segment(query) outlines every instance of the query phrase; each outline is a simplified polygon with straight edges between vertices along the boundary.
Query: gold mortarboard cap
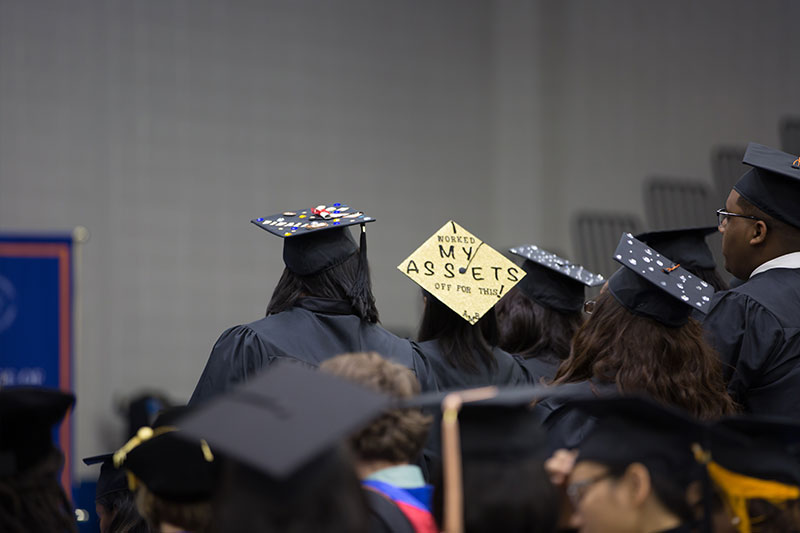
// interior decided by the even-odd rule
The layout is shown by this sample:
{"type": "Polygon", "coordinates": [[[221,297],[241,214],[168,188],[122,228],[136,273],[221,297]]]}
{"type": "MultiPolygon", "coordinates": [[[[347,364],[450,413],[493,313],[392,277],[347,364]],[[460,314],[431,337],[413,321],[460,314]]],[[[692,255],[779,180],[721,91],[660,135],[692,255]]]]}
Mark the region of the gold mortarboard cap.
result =
{"type": "Polygon", "coordinates": [[[399,265],[398,269],[470,323],[474,324],[514,286],[526,275],[521,268],[459,225],[450,220],[399,265]]]}

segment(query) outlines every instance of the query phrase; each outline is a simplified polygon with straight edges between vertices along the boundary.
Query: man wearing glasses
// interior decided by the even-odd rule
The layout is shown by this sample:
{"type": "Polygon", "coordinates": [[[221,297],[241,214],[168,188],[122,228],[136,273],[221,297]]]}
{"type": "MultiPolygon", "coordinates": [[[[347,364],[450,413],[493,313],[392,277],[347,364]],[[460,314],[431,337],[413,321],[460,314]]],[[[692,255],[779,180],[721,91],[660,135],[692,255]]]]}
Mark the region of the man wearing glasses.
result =
{"type": "Polygon", "coordinates": [[[751,169],[740,178],[729,195],[724,208],[717,211],[726,270],[745,282],[732,290],[719,292],[714,297],[704,325],[715,348],[720,352],[731,396],[748,412],[787,415],[800,419],[800,158],[759,144],[750,143],[743,160],[751,169]]]}

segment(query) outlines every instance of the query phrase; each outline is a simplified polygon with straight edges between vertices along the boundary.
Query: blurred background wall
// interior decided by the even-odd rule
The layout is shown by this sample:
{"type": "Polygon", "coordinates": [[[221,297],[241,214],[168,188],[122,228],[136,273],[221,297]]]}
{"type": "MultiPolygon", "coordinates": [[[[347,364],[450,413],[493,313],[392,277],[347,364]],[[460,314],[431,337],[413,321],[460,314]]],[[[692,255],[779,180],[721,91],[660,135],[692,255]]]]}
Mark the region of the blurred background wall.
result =
{"type": "MultiPolygon", "coordinates": [[[[144,386],[165,390],[177,400],[188,400],[216,337],[229,326],[260,318],[282,269],[281,243],[248,223],[251,217],[341,200],[378,217],[368,232],[373,279],[384,326],[407,335],[413,332],[419,317],[419,289],[394,268],[420,243],[451,217],[497,248],[530,241],[575,258],[570,222],[579,210],[625,211],[646,220],[641,187],[651,175],[689,177],[711,185],[711,154],[715,145],[758,142],[779,147],[778,122],[783,115],[800,113],[800,3],[784,0],[683,0],[413,1],[205,0],[74,1],[0,0],[0,231],[89,229],[92,237],[82,250],[83,267],[78,279],[83,315],[75,367],[77,458],[118,444],[112,401],[144,386]]],[[[714,207],[723,205],[725,194],[715,193],[714,207]]]]}

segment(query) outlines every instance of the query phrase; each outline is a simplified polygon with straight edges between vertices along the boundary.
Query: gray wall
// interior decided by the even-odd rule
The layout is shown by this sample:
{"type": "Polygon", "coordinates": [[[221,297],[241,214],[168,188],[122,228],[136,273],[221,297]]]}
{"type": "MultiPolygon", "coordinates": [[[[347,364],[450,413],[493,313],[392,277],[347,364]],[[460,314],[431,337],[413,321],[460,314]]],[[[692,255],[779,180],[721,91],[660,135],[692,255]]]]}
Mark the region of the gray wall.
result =
{"type": "Polygon", "coordinates": [[[226,327],[260,317],[281,270],[281,243],[247,223],[254,215],[342,200],[377,215],[369,230],[369,246],[378,303],[386,326],[410,332],[418,321],[418,290],[394,266],[450,217],[497,247],[531,241],[571,254],[567,221],[579,208],[624,209],[642,215],[641,181],[652,173],[690,176],[710,181],[709,152],[713,144],[754,140],[777,146],[777,120],[784,112],[800,113],[800,34],[796,30],[800,4],[788,1],[478,1],[136,1],[46,1],[0,0],[0,230],[49,230],[88,226],[92,240],[83,248],[81,346],[76,365],[78,457],[114,445],[112,399],[146,386],[168,390],[177,399],[188,398],[216,337],[226,327]]]}

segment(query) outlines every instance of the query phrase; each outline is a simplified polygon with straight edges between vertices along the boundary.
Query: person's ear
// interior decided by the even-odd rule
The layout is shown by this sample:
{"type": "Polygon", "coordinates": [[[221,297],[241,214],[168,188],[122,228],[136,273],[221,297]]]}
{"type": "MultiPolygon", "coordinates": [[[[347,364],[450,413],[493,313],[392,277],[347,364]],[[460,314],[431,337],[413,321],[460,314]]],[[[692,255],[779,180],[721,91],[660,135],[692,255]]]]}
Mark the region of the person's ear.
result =
{"type": "Polygon", "coordinates": [[[626,495],[632,507],[640,507],[648,498],[652,491],[651,478],[647,467],[640,463],[632,463],[627,469],[623,478],[626,495]]]}
{"type": "Polygon", "coordinates": [[[765,222],[761,220],[756,220],[754,224],[753,224],[750,242],[751,245],[757,245],[761,244],[765,241],[767,236],[768,228],[765,222]]]}

